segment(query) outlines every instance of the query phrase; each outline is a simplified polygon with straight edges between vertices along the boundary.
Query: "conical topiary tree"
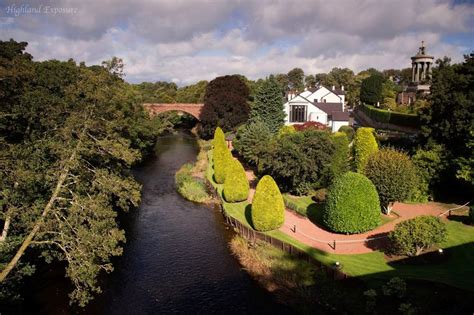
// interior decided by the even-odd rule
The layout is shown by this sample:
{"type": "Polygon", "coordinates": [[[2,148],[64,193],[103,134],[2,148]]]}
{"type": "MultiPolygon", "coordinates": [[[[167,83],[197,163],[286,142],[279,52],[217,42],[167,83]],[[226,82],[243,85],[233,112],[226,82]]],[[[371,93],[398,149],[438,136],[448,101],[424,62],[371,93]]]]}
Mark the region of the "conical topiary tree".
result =
{"type": "Polygon", "coordinates": [[[232,159],[226,172],[223,191],[225,200],[228,202],[238,202],[246,200],[248,196],[249,190],[249,183],[246,176],[244,168],[238,160],[232,159]]]}
{"type": "Polygon", "coordinates": [[[225,180],[226,172],[232,157],[230,152],[224,143],[217,142],[214,148],[213,152],[214,172],[214,177],[215,181],[219,184],[223,184],[225,180]]]}
{"type": "Polygon", "coordinates": [[[279,228],[284,222],[284,214],[285,208],[283,198],[279,189],[276,183],[272,177],[266,174],[259,182],[257,186],[251,209],[251,215],[253,226],[256,230],[265,231],[273,230],[279,228]]]}
{"type": "Polygon", "coordinates": [[[225,135],[221,128],[219,127],[218,127],[215,129],[214,136],[212,143],[215,148],[216,145],[223,144],[225,145],[225,135]]]}
{"type": "Polygon", "coordinates": [[[323,214],[323,222],[329,229],[335,232],[352,234],[356,233],[360,233],[376,228],[380,223],[380,204],[378,195],[374,184],[364,175],[352,172],[347,172],[335,181],[330,188],[325,208],[323,214]]]}
{"type": "Polygon", "coordinates": [[[378,145],[375,138],[373,128],[362,127],[362,128],[357,129],[354,140],[354,154],[356,170],[359,173],[363,174],[367,163],[370,156],[378,151],[378,145]]]}

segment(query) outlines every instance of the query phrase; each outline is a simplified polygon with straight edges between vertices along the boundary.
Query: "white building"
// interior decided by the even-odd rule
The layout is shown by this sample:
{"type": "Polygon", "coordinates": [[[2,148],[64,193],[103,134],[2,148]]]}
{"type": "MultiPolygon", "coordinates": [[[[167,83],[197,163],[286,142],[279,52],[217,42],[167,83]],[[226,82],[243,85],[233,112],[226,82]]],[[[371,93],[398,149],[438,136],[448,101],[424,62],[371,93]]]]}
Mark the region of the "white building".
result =
{"type": "Polygon", "coordinates": [[[337,89],[333,86],[331,90],[323,86],[306,90],[298,94],[290,91],[287,95],[287,101],[284,105],[284,110],[286,114],[285,125],[301,124],[308,121],[313,121],[321,123],[331,128],[332,132],[336,132],[342,126],[349,125],[349,114],[345,107],[345,96],[344,87],[337,89]]]}

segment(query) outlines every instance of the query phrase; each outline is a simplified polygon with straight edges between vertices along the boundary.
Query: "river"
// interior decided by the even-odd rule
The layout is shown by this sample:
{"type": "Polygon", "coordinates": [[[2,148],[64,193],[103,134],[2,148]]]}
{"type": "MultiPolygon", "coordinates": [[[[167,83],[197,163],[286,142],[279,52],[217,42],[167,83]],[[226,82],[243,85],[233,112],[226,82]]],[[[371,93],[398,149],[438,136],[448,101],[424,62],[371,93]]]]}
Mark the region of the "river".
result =
{"type": "MultiPolygon", "coordinates": [[[[143,185],[141,206],[137,210],[125,215],[124,226],[127,237],[123,255],[114,261],[115,271],[102,279],[103,292],[80,313],[93,314],[205,314],[214,313],[237,314],[287,314],[289,310],[275,302],[273,296],[258,286],[240,266],[228,249],[228,242],[234,233],[226,227],[221,213],[217,210],[187,201],[176,192],[174,181],[174,173],[185,163],[194,161],[199,149],[195,138],[183,132],[158,138],[156,149],[156,155],[134,171],[137,180],[143,185]]],[[[34,304],[40,303],[36,309],[43,313],[67,314],[72,312],[67,305],[67,297],[64,290],[54,285],[46,285],[34,304]]]]}

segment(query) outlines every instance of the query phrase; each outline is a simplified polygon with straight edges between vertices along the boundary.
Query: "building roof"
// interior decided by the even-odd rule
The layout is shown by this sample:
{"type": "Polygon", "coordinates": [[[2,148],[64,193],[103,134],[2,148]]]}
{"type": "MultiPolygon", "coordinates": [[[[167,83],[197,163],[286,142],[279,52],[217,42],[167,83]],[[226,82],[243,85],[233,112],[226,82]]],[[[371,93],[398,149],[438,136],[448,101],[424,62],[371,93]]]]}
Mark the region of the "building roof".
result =
{"type": "Polygon", "coordinates": [[[349,112],[345,111],[346,112],[339,111],[335,111],[331,113],[331,117],[333,121],[349,121],[349,112]]]}
{"type": "Polygon", "coordinates": [[[313,102],[314,105],[329,115],[333,112],[338,111],[342,111],[342,104],[340,103],[331,103],[317,102],[313,102]]]}

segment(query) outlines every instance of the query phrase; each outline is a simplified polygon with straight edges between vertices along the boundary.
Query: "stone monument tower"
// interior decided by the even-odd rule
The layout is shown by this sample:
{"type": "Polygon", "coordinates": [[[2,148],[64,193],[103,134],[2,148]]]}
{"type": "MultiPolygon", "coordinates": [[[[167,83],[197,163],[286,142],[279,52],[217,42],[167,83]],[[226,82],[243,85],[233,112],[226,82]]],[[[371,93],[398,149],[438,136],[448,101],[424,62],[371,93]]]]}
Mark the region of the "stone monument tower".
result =
{"type": "Polygon", "coordinates": [[[423,40],[418,52],[415,56],[411,57],[412,63],[412,81],[410,85],[410,90],[416,92],[420,92],[424,94],[429,94],[432,72],[432,68],[434,57],[426,54],[426,47],[424,46],[424,42],[423,40]]]}

